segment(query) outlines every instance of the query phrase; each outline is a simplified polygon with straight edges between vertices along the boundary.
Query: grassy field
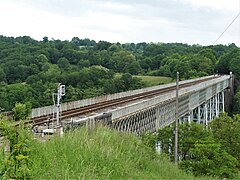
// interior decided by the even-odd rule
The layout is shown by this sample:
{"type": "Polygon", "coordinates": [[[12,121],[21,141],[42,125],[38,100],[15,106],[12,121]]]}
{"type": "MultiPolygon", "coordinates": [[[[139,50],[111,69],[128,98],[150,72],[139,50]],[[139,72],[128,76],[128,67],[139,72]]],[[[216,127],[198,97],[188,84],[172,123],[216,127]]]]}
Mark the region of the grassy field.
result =
{"type": "Polygon", "coordinates": [[[128,135],[121,133],[101,128],[89,134],[85,129],[72,131],[65,134],[63,138],[58,138],[52,139],[44,143],[36,143],[32,151],[33,159],[32,175],[33,179],[194,179],[195,177],[190,174],[187,174],[180,170],[173,164],[164,158],[154,152],[143,144],[142,141],[132,135],[128,135]]]}
{"type": "Polygon", "coordinates": [[[145,82],[147,86],[154,86],[163,84],[167,84],[173,82],[172,78],[168,77],[154,76],[133,76],[136,77],[140,78],[144,81],[142,82],[145,82]]]}
{"type": "MultiPolygon", "coordinates": [[[[142,81],[147,85],[145,86],[151,87],[149,86],[154,86],[163,84],[167,84],[173,82],[172,78],[168,77],[158,76],[147,76],[135,75],[132,77],[136,77],[142,79],[142,81]]],[[[123,74],[120,73],[116,73],[115,76],[116,77],[118,78],[119,77],[123,74]]]]}

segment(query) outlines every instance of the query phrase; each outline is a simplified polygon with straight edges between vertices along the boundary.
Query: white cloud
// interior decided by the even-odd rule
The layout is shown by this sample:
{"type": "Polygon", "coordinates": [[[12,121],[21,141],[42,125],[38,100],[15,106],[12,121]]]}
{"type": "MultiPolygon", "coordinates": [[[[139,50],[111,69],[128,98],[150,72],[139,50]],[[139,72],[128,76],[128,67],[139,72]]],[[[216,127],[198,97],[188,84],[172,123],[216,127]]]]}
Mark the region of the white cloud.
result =
{"type": "Polygon", "coordinates": [[[53,37],[57,35],[61,32],[62,33],[67,30],[68,30],[69,25],[67,19],[61,16],[54,14],[50,12],[44,12],[24,5],[20,6],[13,3],[4,3],[6,4],[1,4],[0,11],[0,20],[3,26],[1,28],[1,32],[3,35],[14,36],[20,36],[27,35],[32,36],[35,38],[40,39],[44,36],[46,35],[53,36],[53,37]]]}
{"type": "Polygon", "coordinates": [[[225,10],[236,11],[238,12],[240,10],[239,5],[239,0],[179,0],[187,3],[189,3],[194,6],[198,8],[200,8],[209,7],[214,9],[225,10]]]}
{"type": "MultiPolygon", "coordinates": [[[[1,25],[0,34],[8,36],[22,36],[27,35],[39,40],[45,36],[56,39],[70,39],[75,36],[82,38],[91,38],[95,40],[106,40],[112,42],[180,42],[194,44],[211,44],[226,27],[235,16],[239,8],[239,2],[235,0],[228,1],[224,0],[158,0],[153,1],[139,0],[118,1],[114,0],[90,0],[86,1],[82,0],[37,0],[33,1],[27,0],[0,0],[0,19],[1,25]]],[[[227,43],[238,42],[240,31],[240,19],[226,33],[218,42],[227,43]]]]}

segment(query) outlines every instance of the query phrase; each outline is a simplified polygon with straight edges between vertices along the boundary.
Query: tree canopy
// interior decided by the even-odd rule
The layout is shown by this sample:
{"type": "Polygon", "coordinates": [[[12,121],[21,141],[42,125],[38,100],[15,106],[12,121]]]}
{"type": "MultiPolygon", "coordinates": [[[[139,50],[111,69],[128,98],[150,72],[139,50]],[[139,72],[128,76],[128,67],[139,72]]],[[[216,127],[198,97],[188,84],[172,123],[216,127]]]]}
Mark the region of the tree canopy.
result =
{"type": "Polygon", "coordinates": [[[67,94],[63,101],[67,101],[78,100],[83,98],[141,88],[147,86],[139,79],[131,77],[134,75],[144,75],[165,76],[175,78],[175,73],[179,70],[181,79],[185,79],[203,76],[215,73],[228,73],[231,71],[239,76],[240,51],[236,46],[232,45],[227,46],[223,45],[209,46],[190,45],[179,43],[147,43],[143,42],[137,43],[127,43],[123,44],[104,41],[96,42],[87,38],[81,39],[77,37],[73,37],[71,41],[65,41],[50,39],[44,36],[42,41],[35,40],[28,36],[18,37],[14,38],[0,35],[0,97],[0,107],[9,110],[13,108],[16,102],[24,103],[30,101],[33,107],[48,105],[52,103],[51,93],[55,90],[59,82],[66,84],[67,94]],[[121,73],[121,77],[115,76],[115,73],[121,73]]]}

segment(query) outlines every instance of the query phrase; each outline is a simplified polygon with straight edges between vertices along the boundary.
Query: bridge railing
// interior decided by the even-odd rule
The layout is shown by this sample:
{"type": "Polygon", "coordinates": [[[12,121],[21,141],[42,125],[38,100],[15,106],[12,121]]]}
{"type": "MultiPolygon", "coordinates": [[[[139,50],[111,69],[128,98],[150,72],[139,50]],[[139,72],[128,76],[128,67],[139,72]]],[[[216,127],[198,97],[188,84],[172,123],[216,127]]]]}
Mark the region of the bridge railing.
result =
{"type": "MultiPolygon", "coordinates": [[[[203,103],[201,101],[205,101],[209,99],[210,97],[219,92],[230,85],[228,79],[230,79],[230,76],[223,76],[223,77],[216,79],[211,80],[207,82],[203,82],[199,84],[189,87],[184,88],[179,90],[179,96],[182,97],[186,95],[190,96],[195,94],[197,101],[193,102],[192,103],[192,107],[188,108],[193,108],[197,107],[200,103],[203,103]],[[201,89],[207,91],[205,92],[204,93],[204,97],[200,102],[199,98],[201,89]],[[212,88],[215,84],[216,86],[215,92],[213,92],[212,88]],[[222,82],[222,88],[221,85],[220,85],[222,82]]],[[[176,97],[176,92],[172,91],[172,92],[149,99],[137,102],[121,108],[114,110],[112,110],[112,120],[117,119],[128,115],[136,112],[145,108],[153,107],[157,105],[158,104],[174,100],[176,97]]],[[[183,113],[179,112],[180,116],[183,113]]]]}
{"type": "MultiPolygon", "coordinates": [[[[175,85],[175,83],[170,83],[170,84],[154,86],[152,87],[134,90],[123,92],[113,94],[105,95],[87,99],[75,101],[64,103],[61,104],[61,110],[64,111],[65,111],[82,107],[102,102],[116,99],[133,95],[146,92],[164,88],[167,88],[175,85]]],[[[47,106],[38,108],[32,109],[31,116],[32,118],[47,115],[51,115],[54,111],[54,107],[52,104],[51,106],[47,106]]],[[[209,76],[193,79],[182,81],[181,80],[179,84],[180,84],[192,82],[199,80],[209,78],[214,76],[212,75],[210,76],[209,76]]]]}

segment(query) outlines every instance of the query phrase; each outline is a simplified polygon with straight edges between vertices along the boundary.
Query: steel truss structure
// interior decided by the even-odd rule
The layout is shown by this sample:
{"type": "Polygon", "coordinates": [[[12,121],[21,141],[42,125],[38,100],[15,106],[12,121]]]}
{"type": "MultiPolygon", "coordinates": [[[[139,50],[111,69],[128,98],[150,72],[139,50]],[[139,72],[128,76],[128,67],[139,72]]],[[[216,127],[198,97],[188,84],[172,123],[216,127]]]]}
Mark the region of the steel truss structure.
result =
{"type": "Polygon", "coordinates": [[[209,99],[205,102],[201,104],[197,107],[196,108],[189,111],[186,115],[182,116],[179,120],[180,123],[188,122],[188,123],[192,122],[196,122],[200,124],[204,124],[207,126],[210,121],[219,116],[219,114],[225,110],[224,105],[224,99],[225,95],[224,91],[218,93],[217,94],[209,99]]]}
{"type": "Polygon", "coordinates": [[[178,122],[180,123],[189,122],[187,123],[195,122],[208,126],[209,122],[220,115],[220,113],[225,111],[225,108],[229,107],[229,104],[233,95],[233,80],[232,76],[225,76],[225,77],[211,81],[180,89],[179,92],[179,96],[176,96],[176,92],[172,91],[136,103],[130,104],[121,108],[104,113],[100,116],[98,115],[92,118],[88,118],[87,123],[89,127],[95,127],[95,124],[101,123],[123,132],[132,133],[138,136],[148,132],[150,133],[157,132],[158,129],[171,125],[178,116],[178,122]],[[177,101],[176,97],[178,97],[178,104],[177,101]]]}
{"type": "MultiPolygon", "coordinates": [[[[222,83],[206,88],[194,93],[185,95],[179,97],[179,123],[189,122],[196,122],[207,126],[210,121],[219,116],[219,114],[225,110],[225,92],[227,88],[225,84],[225,88],[222,83]]],[[[150,132],[156,132],[160,128],[171,125],[175,120],[176,99],[171,99],[166,102],[158,104],[154,106],[146,108],[118,119],[116,119],[111,122],[111,126],[119,131],[127,132],[136,134],[138,136],[143,133],[150,132]]]]}

